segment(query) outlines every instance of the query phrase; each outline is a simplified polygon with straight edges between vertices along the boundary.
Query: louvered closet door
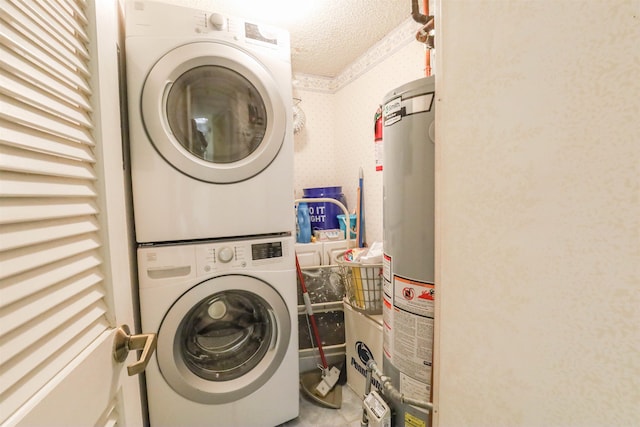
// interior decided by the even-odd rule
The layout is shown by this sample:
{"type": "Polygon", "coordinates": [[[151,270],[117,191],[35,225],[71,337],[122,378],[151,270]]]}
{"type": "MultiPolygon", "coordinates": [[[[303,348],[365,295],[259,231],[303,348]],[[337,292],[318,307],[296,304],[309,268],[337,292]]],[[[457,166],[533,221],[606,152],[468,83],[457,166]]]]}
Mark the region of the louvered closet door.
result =
{"type": "Polygon", "coordinates": [[[7,425],[134,425],[142,423],[137,377],[126,377],[120,364],[113,362],[112,350],[115,327],[121,323],[133,324],[123,175],[118,112],[117,17],[115,0],[2,0],[0,15],[0,226],[0,425],[7,425]]]}

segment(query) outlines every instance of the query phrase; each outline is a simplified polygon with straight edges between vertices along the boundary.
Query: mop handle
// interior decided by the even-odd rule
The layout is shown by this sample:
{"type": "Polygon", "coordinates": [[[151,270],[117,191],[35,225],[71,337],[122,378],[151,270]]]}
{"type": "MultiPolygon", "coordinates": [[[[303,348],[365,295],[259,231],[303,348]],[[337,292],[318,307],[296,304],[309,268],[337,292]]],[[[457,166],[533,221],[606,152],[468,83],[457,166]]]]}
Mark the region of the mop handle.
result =
{"type": "Polygon", "coordinates": [[[299,281],[302,292],[303,297],[305,304],[307,314],[310,321],[314,336],[320,355],[322,364],[324,370],[328,370],[328,365],[325,356],[319,334],[317,325],[315,321],[315,317],[313,313],[313,309],[308,294],[304,279],[298,259],[297,253],[295,257],[296,264],[296,268],[299,281]]]}

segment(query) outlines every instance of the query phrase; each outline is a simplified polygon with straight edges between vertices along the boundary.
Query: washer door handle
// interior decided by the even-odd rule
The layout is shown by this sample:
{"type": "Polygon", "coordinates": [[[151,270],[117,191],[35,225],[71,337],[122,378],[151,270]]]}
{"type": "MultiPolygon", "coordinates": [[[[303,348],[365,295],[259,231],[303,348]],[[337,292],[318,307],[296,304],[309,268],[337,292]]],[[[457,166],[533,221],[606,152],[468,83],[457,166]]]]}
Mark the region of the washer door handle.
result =
{"type": "Polygon", "coordinates": [[[276,347],[278,331],[277,320],[275,315],[272,310],[268,310],[269,315],[271,322],[273,326],[273,333],[270,345],[270,349],[268,350],[272,350],[276,347]]]}
{"type": "Polygon", "coordinates": [[[125,361],[130,350],[143,350],[139,360],[131,365],[127,366],[127,371],[129,376],[137,375],[144,371],[152,355],[156,348],[157,341],[157,337],[155,333],[130,335],[130,328],[126,324],[121,326],[117,329],[114,341],[113,354],[115,360],[120,363],[125,361]]]}

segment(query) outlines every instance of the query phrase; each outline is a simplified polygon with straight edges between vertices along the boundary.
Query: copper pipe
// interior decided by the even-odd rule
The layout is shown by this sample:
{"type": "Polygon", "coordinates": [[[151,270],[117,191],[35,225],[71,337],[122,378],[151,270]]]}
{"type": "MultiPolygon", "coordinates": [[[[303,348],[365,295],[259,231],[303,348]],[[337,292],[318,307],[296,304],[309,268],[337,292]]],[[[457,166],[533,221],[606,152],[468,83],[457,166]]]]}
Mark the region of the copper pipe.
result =
{"type": "MultiPolygon", "coordinates": [[[[430,49],[426,49],[425,58],[425,76],[430,76],[432,71],[430,63],[431,55],[431,51],[430,49]]],[[[429,0],[423,0],[423,7],[424,13],[428,18],[429,16],[429,0]]],[[[435,21],[432,17],[431,22],[435,21]]]]}

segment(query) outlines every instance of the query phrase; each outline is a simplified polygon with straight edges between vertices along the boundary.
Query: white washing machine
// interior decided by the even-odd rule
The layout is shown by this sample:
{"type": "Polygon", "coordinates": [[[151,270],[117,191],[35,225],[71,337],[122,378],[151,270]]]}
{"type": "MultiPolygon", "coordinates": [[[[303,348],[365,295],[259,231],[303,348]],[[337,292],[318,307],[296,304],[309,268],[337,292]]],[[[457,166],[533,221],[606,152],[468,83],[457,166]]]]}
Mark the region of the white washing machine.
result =
{"type": "Polygon", "coordinates": [[[142,329],[158,333],[156,356],[149,363],[146,370],[150,424],[155,427],[168,426],[274,426],[299,416],[299,402],[297,300],[293,237],[283,237],[254,240],[229,241],[165,246],[143,246],[138,249],[142,329]]]}
{"type": "Polygon", "coordinates": [[[136,237],[139,243],[180,241],[291,232],[295,229],[293,214],[293,150],[291,68],[289,34],[285,31],[265,27],[237,18],[210,11],[191,9],[153,1],[128,1],[126,9],[126,60],[131,164],[136,237]]]}

